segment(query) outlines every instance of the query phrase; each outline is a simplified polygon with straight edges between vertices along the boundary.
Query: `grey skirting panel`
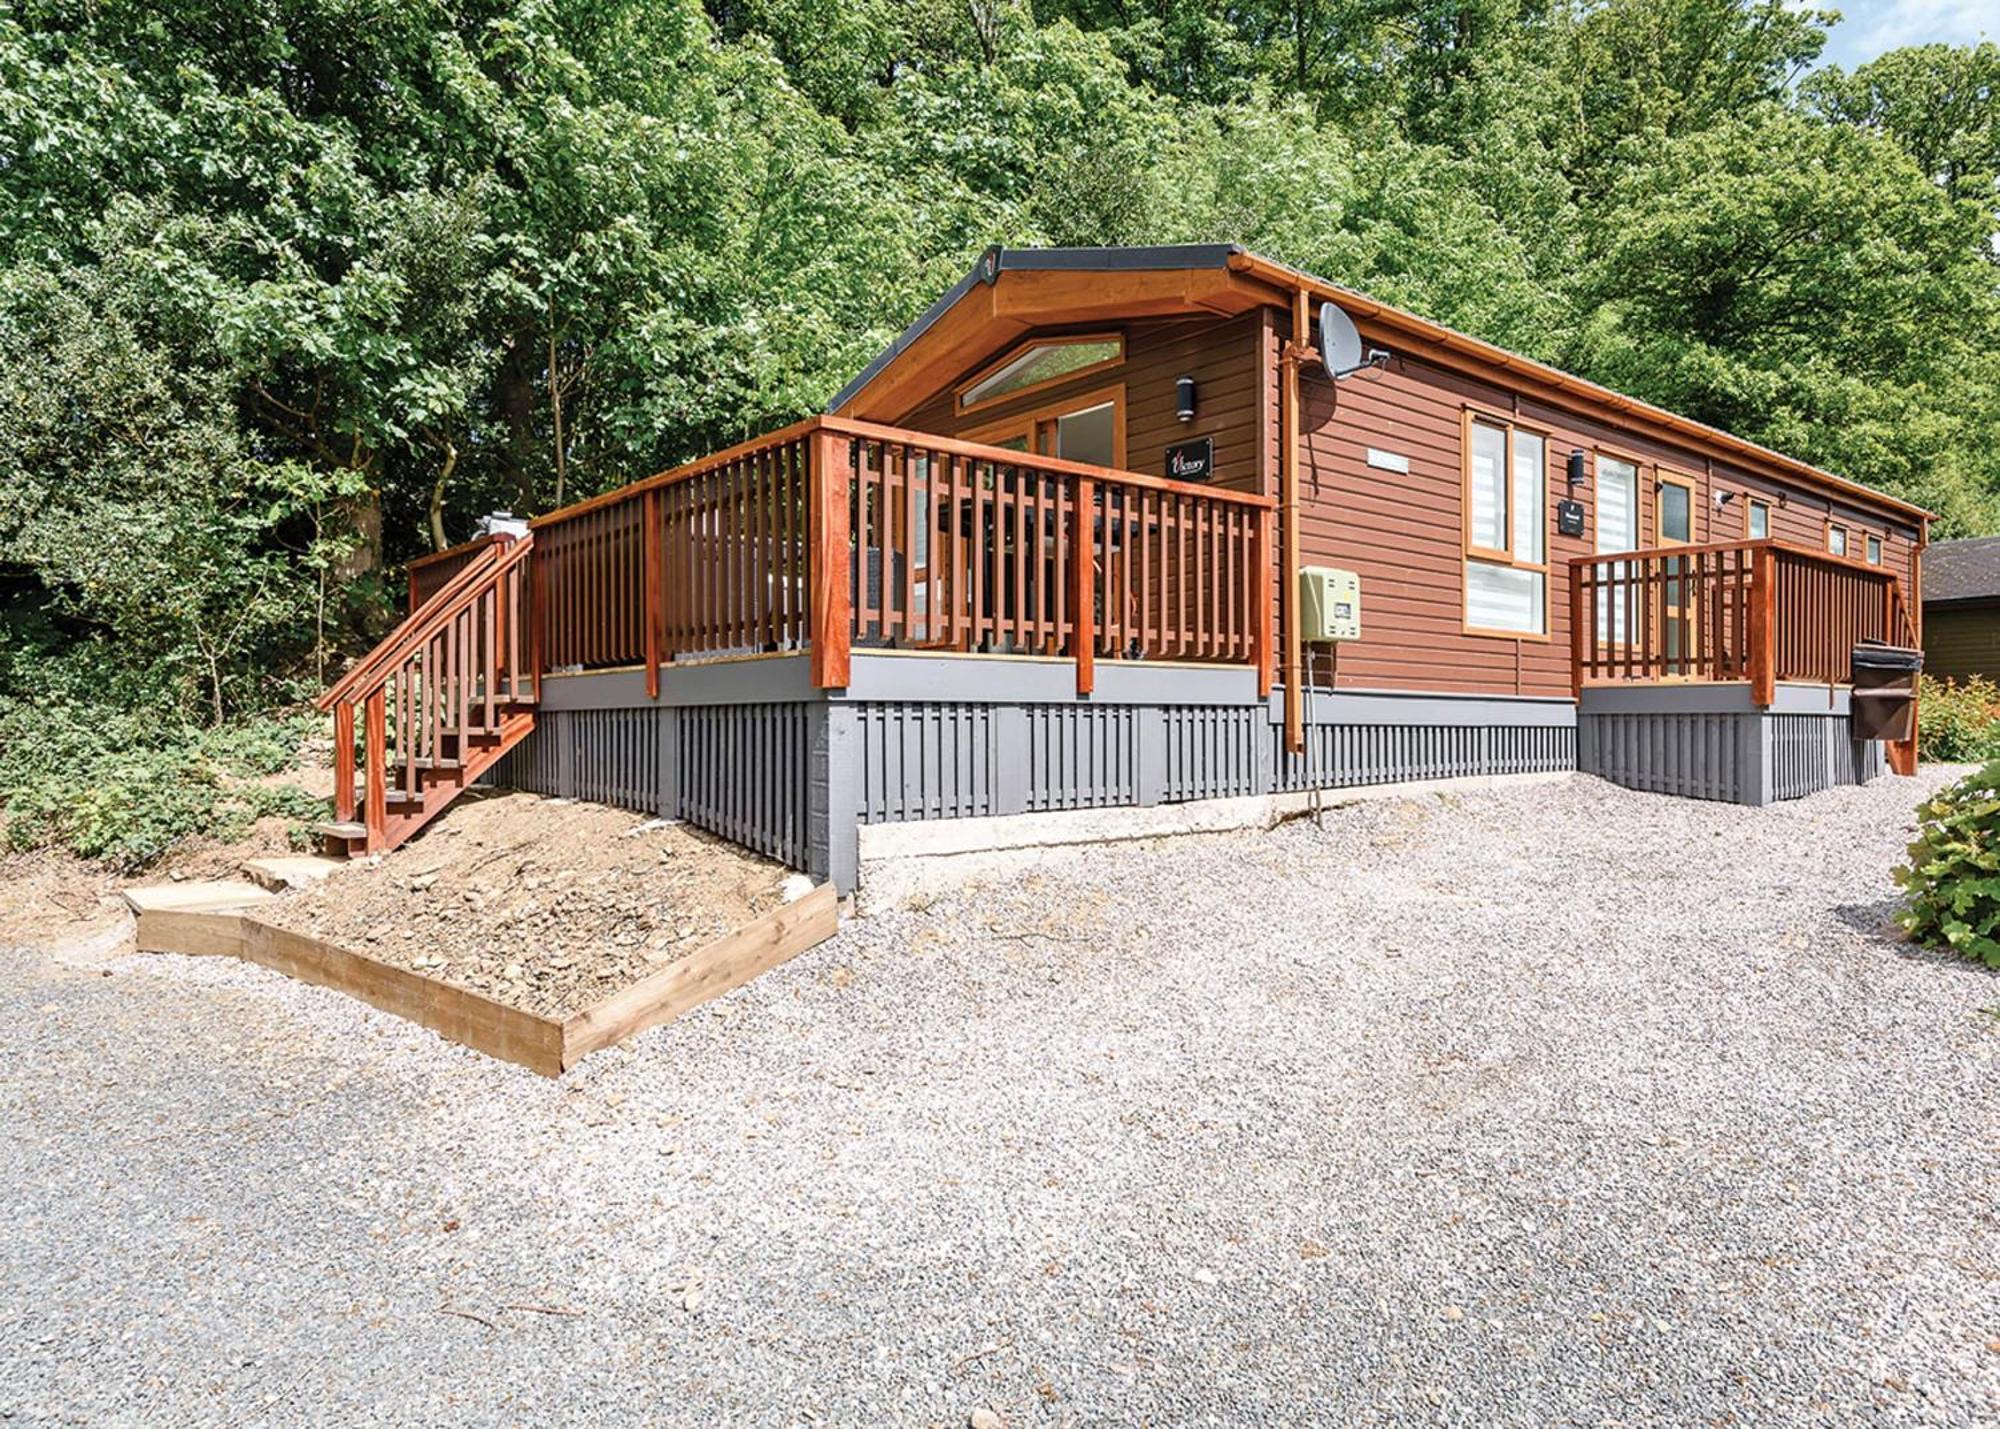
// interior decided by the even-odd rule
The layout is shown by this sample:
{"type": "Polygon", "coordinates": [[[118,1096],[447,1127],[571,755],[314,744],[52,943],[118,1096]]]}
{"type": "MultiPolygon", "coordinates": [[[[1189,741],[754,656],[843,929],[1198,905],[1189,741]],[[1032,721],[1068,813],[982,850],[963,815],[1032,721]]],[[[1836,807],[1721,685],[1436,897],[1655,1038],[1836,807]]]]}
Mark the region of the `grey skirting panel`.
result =
{"type": "Polygon", "coordinates": [[[1851,739],[1845,707],[1826,713],[1777,713],[1699,709],[1695,712],[1593,713],[1587,702],[1578,724],[1578,768],[1627,787],[1685,797],[1757,805],[1805,797],[1836,786],[1865,783],[1884,772],[1886,762],[1881,744],[1851,739]]]}
{"type": "Polygon", "coordinates": [[[674,668],[663,681],[658,702],[648,702],[637,670],[548,679],[535,733],[494,769],[492,783],[678,817],[850,889],[855,883],[859,826],[1188,802],[1309,789],[1572,769],[1576,763],[1575,708],[1566,701],[1317,692],[1306,710],[1307,751],[1296,757],[1283,748],[1282,703],[1258,699],[1246,671],[1141,668],[1102,681],[1096,698],[1076,699],[1072,670],[1023,661],[985,668],[978,686],[989,698],[970,698],[966,662],[875,659],[843,695],[802,691],[803,666],[794,658],[674,668]]]}
{"type": "Polygon", "coordinates": [[[718,706],[542,710],[535,731],[496,765],[489,778],[494,785],[592,801],[681,819],[798,868],[825,862],[811,846],[809,759],[810,728],[824,707],[798,702],[718,706]]]}
{"type": "Polygon", "coordinates": [[[1559,725],[1512,727],[1453,725],[1364,725],[1326,724],[1305,727],[1306,749],[1296,756],[1284,750],[1282,727],[1270,728],[1276,791],[1293,791],[1500,774],[1558,772],[1576,768],[1575,729],[1559,725]]]}

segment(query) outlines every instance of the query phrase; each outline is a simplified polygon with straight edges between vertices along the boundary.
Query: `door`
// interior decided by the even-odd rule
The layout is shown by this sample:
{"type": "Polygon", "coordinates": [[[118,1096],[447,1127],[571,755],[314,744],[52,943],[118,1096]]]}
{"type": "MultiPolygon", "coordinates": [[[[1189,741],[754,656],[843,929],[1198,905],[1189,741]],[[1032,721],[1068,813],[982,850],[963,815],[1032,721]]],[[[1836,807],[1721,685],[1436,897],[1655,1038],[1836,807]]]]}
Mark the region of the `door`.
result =
{"type": "MultiPolygon", "coordinates": [[[[1638,473],[1635,463],[1599,452],[1595,462],[1595,549],[1598,554],[1630,552],[1638,547],[1638,473]]],[[[1638,613],[1633,591],[1635,567],[1622,561],[1605,569],[1601,578],[1606,585],[1597,592],[1598,639],[1603,646],[1625,645],[1630,627],[1637,623],[1638,613]]]]}
{"type": "MultiPolygon", "coordinates": [[[[1696,656],[1695,583],[1686,557],[1670,557],[1663,559],[1660,604],[1662,674],[1673,679],[1692,675],[1696,656]]],[[[1656,507],[1657,543],[1662,546],[1688,546],[1693,544],[1694,486],[1689,479],[1662,473],[1658,481],[1656,507]]]]}
{"type": "MultiPolygon", "coordinates": [[[[1013,472],[988,476],[1006,488],[990,507],[985,529],[987,549],[996,555],[998,564],[988,584],[989,601],[1022,602],[1053,625],[1059,610],[1061,577],[1057,567],[1056,495],[1054,479],[1031,473],[1013,472]],[[1019,534],[1035,524],[1027,509],[1039,492],[1047,504],[1038,537],[1032,533],[1026,560],[1015,559],[1019,534]]],[[[962,433],[965,440],[1110,468],[1124,466],[1123,385],[1078,394],[962,433]]],[[[1124,490],[1104,485],[1099,495],[1103,541],[1114,564],[1114,579],[1122,580],[1118,565],[1125,559],[1125,531],[1129,517],[1124,490]]],[[[1094,571],[1093,589],[1101,592],[1106,584],[1101,567],[1094,571]]],[[[1100,610],[1097,629],[1105,630],[1109,624],[1100,610]]]]}

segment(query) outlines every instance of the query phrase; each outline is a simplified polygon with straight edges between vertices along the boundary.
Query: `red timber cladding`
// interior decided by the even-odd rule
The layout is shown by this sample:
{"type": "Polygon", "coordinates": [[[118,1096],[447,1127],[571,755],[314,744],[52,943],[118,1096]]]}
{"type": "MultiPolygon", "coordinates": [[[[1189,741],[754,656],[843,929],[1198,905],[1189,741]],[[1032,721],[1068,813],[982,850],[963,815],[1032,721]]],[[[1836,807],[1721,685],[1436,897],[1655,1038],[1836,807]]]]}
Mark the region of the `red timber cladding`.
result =
{"type": "Polygon", "coordinates": [[[1127,352],[1122,364],[961,415],[956,412],[953,387],[1018,344],[988,355],[966,373],[954,374],[951,385],[894,424],[946,436],[961,436],[1009,418],[1113,387],[1123,385],[1125,470],[1163,477],[1167,445],[1204,436],[1213,437],[1215,485],[1236,490],[1259,491],[1263,473],[1276,467],[1261,447],[1256,414],[1263,385],[1259,343],[1269,318],[1260,310],[1231,319],[1196,318],[1045,329],[1035,335],[1124,331],[1127,352]],[[1176,380],[1185,374],[1196,379],[1196,419],[1186,424],[1177,421],[1176,380]]]}
{"type": "Polygon", "coordinates": [[[1914,525],[1850,501],[1757,475],[1572,411],[1518,398],[1505,389],[1398,356],[1383,370],[1358,374],[1337,384],[1309,371],[1303,384],[1301,561],[1355,570],[1362,581],[1363,638],[1310,656],[1313,681],[1342,687],[1539,696],[1567,696],[1571,687],[1567,560],[1594,549],[1594,457],[1600,449],[1639,465],[1641,545],[1655,542],[1658,478],[1674,476],[1694,485],[1694,542],[1743,539],[1746,503],[1752,495],[1770,502],[1772,536],[1813,549],[1825,549],[1828,517],[1849,527],[1853,559],[1860,561],[1868,532],[1884,538],[1884,564],[1899,575],[1907,602],[1917,543],[1914,525]],[[1464,628],[1463,571],[1462,418],[1467,405],[1539,430],[1547,437],[1546,543],[1550,559],[1548,637],[1469,635],[1464,628]],[[1587,510],[1583,537],[1558,537],[1554,503],[1571,493],[1587,510]],[[1408,475],[1366,465],[1370,447],[1408,459],[1408,475]],[[1569,493],[1565,465],[1574,448],[1586,453],[1585,484],[1569,493]],[[1716,492],[1738,492],[1725,508],[1714,507],[1716,492]]]}

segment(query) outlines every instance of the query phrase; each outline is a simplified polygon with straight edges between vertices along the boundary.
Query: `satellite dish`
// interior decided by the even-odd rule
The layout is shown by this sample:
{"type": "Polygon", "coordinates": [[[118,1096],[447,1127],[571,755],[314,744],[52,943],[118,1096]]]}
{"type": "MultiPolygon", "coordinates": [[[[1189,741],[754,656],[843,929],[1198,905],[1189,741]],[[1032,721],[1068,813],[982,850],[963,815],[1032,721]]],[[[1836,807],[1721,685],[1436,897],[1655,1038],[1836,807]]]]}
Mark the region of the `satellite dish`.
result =
{"type": "Polygon", "coordinates": [[[1336,379],[1363,366],[1363,348],[1359,333],[1350,317],[1333,302],[1322,303],[1319,312],[1319,352],[1328,374],[1336,379]]]}

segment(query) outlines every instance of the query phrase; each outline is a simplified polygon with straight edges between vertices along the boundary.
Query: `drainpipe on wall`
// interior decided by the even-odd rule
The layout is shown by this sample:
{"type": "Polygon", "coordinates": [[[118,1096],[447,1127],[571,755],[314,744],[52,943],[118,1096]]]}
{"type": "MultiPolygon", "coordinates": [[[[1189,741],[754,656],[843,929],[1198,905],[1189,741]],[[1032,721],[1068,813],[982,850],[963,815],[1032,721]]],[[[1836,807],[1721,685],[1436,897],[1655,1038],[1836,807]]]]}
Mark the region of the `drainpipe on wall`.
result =
{"type": "Polygon", "coordinates": [[[1281,606],[1284,622],[1284,712],[1286,749],[1295,754],[1304,750],[1302,703],[1303,687],[1302,644],[1297,612],[1300,559],[1300,444],[1303,423],[1301,405],[1301,372],[1305,363],[1317,360],[1319,354],[1307,341],[1310,330],[1309,295],[1303,283],[1292,287],[1292,334],[1281,354],[1282,381],[1281,394],[1281,606]]]}

